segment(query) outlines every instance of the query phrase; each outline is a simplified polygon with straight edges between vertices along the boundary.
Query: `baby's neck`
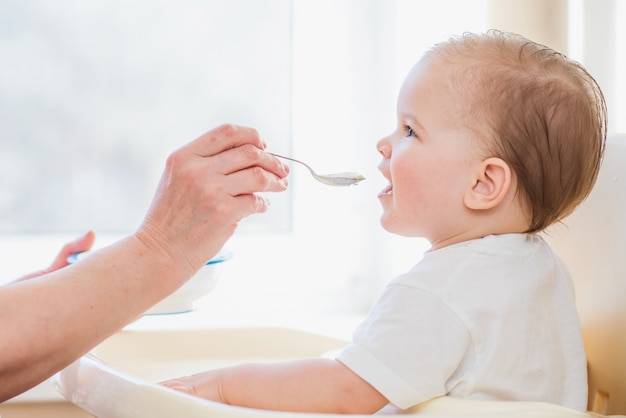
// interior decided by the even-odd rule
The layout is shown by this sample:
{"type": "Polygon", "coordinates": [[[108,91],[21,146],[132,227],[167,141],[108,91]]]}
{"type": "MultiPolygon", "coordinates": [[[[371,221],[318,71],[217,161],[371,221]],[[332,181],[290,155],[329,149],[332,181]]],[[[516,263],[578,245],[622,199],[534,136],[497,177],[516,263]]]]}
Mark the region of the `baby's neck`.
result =
{"type": "Polygon", "coordinates": [[[449,235],[429,240],[433,250],[439,249],[450,245],[481,238],[490,235],[498,235],[516,233],[526,233],[530,227],[530,218],[518,207],[509,207],[508,209],[502,208],[491,211],[470,211],[465,214],[464,219],[458,231],[449,231],[449,235]]]}

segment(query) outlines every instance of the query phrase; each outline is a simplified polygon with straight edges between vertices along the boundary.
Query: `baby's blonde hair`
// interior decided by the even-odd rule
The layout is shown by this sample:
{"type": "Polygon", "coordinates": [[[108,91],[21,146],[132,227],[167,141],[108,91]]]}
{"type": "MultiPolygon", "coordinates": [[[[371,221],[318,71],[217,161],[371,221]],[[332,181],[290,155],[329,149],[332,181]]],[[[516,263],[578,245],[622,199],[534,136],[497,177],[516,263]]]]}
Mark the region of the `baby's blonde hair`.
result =
{"type": "Polygon", "coordinates": [[[490,31],[483,34],[466,34],[436,45],[426,56],[439,61],[451,74],[451,89],[460,96],[461,112],[469,115],[461,123],[483,139],[486,155],[499,157],[508,163],[516,174],[519,196],[531,219],[528,232],[540,231],[570,214],[589,194],[596,180],[604,153],[607,115],[604,97],[596,81],[580,64],[549,48],[531,41],[519,35],[497,31],[490,31]]]}

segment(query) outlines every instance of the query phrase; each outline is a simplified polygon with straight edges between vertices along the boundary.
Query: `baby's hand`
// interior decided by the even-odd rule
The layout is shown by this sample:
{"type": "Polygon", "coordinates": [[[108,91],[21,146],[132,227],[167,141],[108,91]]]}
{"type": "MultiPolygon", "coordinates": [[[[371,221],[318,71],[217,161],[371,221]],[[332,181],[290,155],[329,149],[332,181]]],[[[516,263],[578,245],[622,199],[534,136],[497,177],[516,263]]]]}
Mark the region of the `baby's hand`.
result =
{"type": "Polygon", "coordinates": [[[219,370],[212,370],[199,373],[189,376],[180,377],[162,382],[160,384],[171,389],[209,400],[225,403],[222,395],[220,375],[219,370]]]}

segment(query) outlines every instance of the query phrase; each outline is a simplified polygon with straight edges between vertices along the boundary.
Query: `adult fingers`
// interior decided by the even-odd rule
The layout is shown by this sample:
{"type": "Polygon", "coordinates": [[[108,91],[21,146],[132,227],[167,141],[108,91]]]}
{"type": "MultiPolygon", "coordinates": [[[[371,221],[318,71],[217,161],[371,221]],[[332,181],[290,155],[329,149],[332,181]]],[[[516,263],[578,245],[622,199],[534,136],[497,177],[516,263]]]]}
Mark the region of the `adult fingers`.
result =
{"type": "Polygon", "coordinates": [[[65,244],[52,263],[46,272],[51,272],[66,266],[68,264],[67,259],[71,254],[89,250],[92,246],[95,240],[95,233],[91,230],[68,244],[65,244]]]}
{"type": "Polygon", "coordinates": [[[230,195],[235,196],[255,193],[258,192],[280,192],[286,190],[288,186],[288,181],[287,177],[279,177],[272,172],[258,166],[253,166],[232,173],[223,177],[223,183],[224,189],[228,191],[230,195]]]}
{"type": "Polygon", "coordinates": [[[212,157],[210,161],[212,169],[219,173],[227,175],[248,169],[252,167],[258,167],[264,170],[272,173],[279,178],[285,178],[290,172],[289,166],[272,155],[249,144],[245,144],[225,151],[212,157]]]}
{"type": "Polygon", "coordinates": [[[224,124],[205,133],[195,140],[184,146],[183,149],[202,157],[208,157],[216,155],[231,148],[237,147],[246,144],[250,145],[262,150],[266,148],[266,144],[255,129],[232,124],[224,124]]]}

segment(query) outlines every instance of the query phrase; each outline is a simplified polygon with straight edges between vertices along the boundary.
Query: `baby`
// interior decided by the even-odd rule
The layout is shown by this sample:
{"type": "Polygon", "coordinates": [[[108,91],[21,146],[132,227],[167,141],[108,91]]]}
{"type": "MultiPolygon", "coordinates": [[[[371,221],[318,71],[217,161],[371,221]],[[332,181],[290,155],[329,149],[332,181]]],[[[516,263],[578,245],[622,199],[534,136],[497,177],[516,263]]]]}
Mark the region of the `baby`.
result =
{"type": "Polygon", "coordinates": [[[427,238],[432,246],[417,265],[389,283],[364,322],[356,329],[352,342],[333,359],[318,358],[271,364],[246,365],[210,371],[162,383],[171,388],[228,404],[267,409],[335,413],[373,413],[386,406],[404,409],[442,395],[485,400],[544,401],[584,411],[587,398],[586,360],[569,272],[538,233],[571,213],[592,189],[602,160],[606,133],[606,110],[603,96],[595,80],[577,63],[552,50],[514,34],[491,31],[485,34],[467,34],[434,46],[413,68],[402,85],[397,104],[397,128],[376,144],[382,159],[379,168],[390,184],[378,196],[383,208],[381,222],[386,231],[405,236],[427,238]]]}

